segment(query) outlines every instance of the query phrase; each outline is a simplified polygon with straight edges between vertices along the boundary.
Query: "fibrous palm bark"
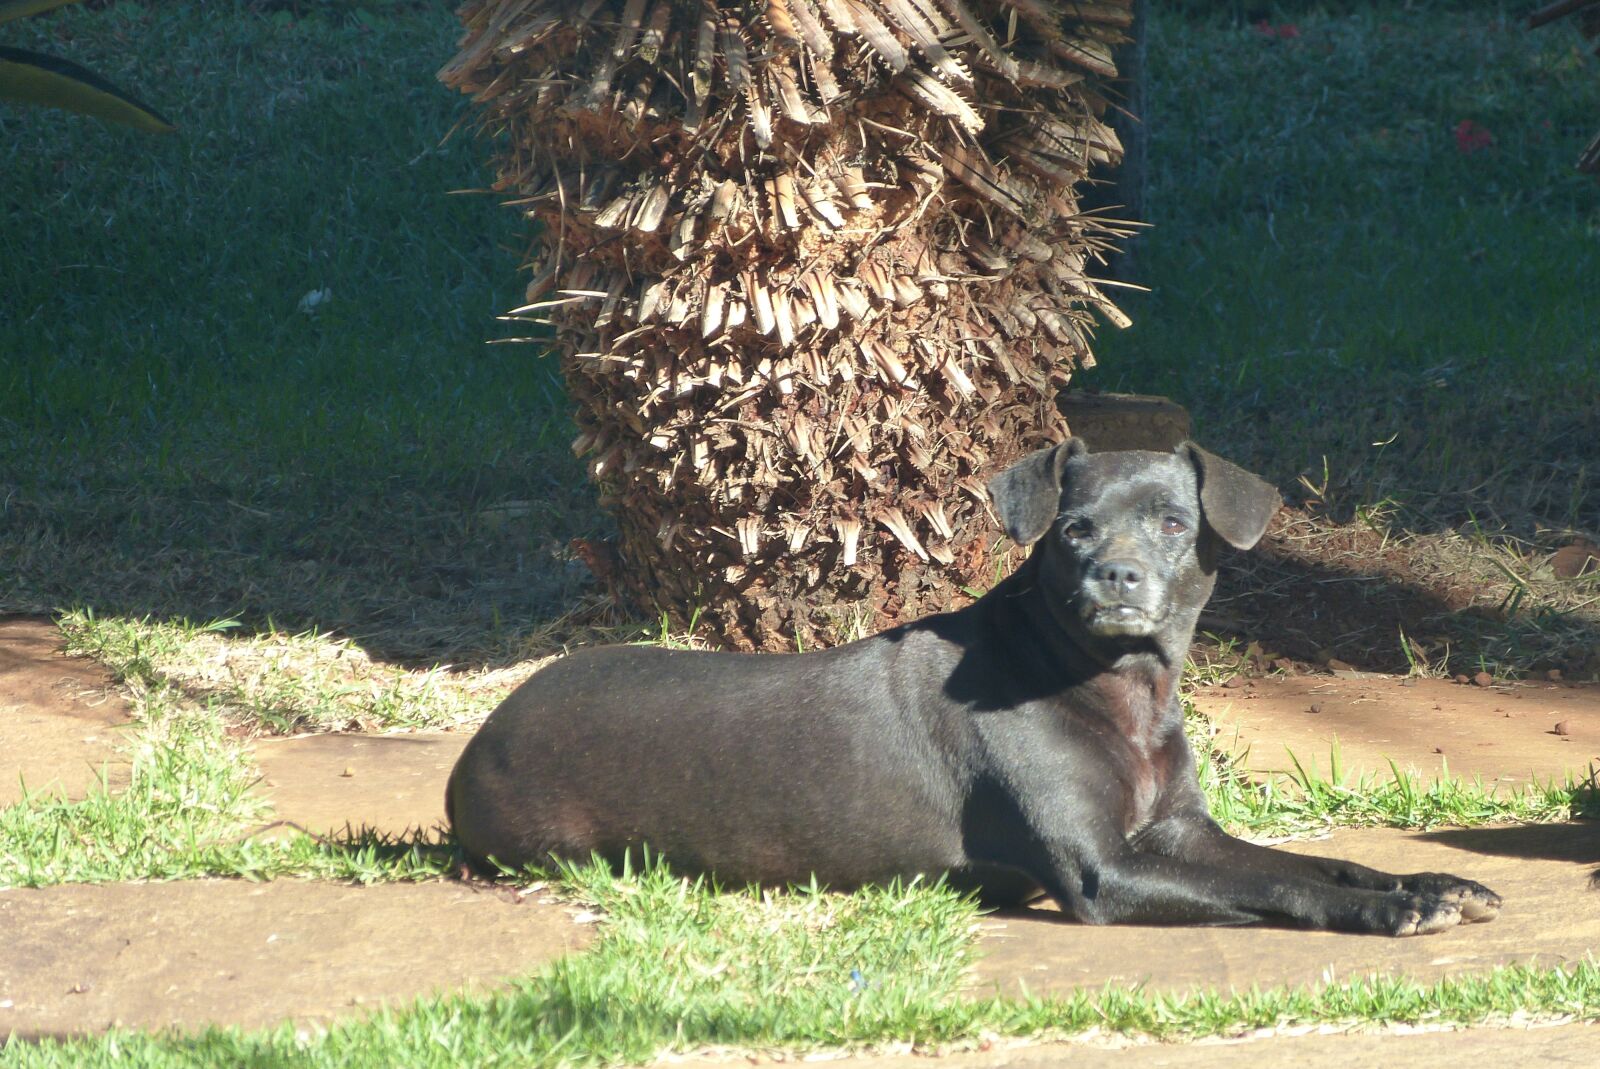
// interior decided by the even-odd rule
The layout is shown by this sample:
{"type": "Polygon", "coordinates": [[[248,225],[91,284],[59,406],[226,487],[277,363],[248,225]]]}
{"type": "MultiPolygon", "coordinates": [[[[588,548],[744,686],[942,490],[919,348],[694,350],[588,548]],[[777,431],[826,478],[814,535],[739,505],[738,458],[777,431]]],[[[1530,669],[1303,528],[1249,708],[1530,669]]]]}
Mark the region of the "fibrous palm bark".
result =
{"type": "Polygon", "coordinates": [[[994,531],[983,488],[987,475],[1064,431],[1053,397],[1075,368],[1089,366],[1090,309],[1125,322],[1085,270],[1115,233],[1108,222],[1079,213],[1075,189],[1095,165],[1114,164],[1121,148],[1105,117],[1113,50],[1131,19],[1131,0],[772,0],[756,3],[685,0],[468,0],[461,51],[440,77],[478,100],[486,128],[503,136],[497,187],[539,224],[526,303],[512,314],[550,322],[581,432],[576,442],[620,527],[620,585],[636,602],[699,619],[734,644],[790,648],[829,640],[852,609],[878,624],[947,606],[964,587],[987,582],[994,531]]]}
{"type": "MultiPolygon", "coordinates": [[[[1530,27],[1536,29],[1563,17],[1575,15],[1581,33],[1588,40],[1600,39],[1600,0],[1557,0],[1547,6],[1536,11],[1529,16],[1530,27]]],[[[1577,168],[1581,173],[1600,174],[1600,136],[1596,136],[1583,151],[1577,162],[1577,168]]],[[[1600,56],[1600,47],[1596,47],[1596,54],[1600,56]]]]}

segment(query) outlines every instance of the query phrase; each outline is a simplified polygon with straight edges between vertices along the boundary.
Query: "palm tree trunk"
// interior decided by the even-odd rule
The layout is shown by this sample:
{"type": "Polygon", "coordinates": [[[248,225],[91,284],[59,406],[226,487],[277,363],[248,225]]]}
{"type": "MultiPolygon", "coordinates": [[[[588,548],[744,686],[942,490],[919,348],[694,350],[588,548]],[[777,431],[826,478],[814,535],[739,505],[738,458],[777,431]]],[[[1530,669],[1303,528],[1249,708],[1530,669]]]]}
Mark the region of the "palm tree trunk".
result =
{"type": "MultiPolygon", "coordinates": [[[[1578,28],[1585,38],[1592,41],[1600,38],[1600,0],[1557,0],[1529,15],[1529,27],[1536,29],[1563,17],[1576,15],[1578,28]]],[[[1580,154],[1575,168],[1581,173],[1600,174],[1600,135],[1597,135],[1580,154]]],[[[1600,47],[1596,47],[1596,54],[1600,54],[1600,47]]]]}
{"type": "Polygon", "coordinates": [[[1090,366],[1090,310],[1126,322],[1086,273],[1117,231],[1077,209],[1076,184],[1122,151],[1105,117],[1112,50],[1131,21],[1131,1],[789,0],[749,3],[678,0],[468,0],[461,51],[440,77],[478,100],[486,129],[502,135],[498,187],[540,226],[526,304],[512,314],[551,323],[591,472],[620,527],[620,588],[640,606],[699,620],[739,647],[808,647],[947,606],[993,580],[998,533],[986,507],[985,479],[1018,456],[1066,433],[1053,397],[1076,368],[1090,366]]]}

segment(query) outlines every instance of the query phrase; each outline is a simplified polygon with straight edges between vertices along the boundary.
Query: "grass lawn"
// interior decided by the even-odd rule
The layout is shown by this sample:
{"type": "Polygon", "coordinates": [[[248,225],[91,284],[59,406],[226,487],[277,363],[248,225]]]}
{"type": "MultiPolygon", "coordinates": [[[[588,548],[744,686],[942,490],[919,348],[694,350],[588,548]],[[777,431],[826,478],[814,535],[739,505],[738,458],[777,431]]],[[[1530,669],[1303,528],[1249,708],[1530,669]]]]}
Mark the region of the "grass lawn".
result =
{"type": "Polygon", "coordinates": [[[0,554],[0,605],[45,611],[80,604],[113,613],[342,631],[382,655],[419,660],[506,655],[515,639],[569,612],[581,597],[582,568],[565,560],[565,542],[601,523],[567,443],[572,436],[555,367],[527,346],[486,346],[521,286],[516,272],[522,241],[515,217],[491,197],[456,194],[485,185],[484,148],[465,132],[445,141],[467,109],[431,77],[450,53],[456,28],[444,4],[371,4],[372,18],[274,19],[251,13],[250,3],[123,4],[12,23],[7,39],[71,57],[148,96],[181,127],[177,136],[153,139],[52,111],[0,111],[6,196],[0,226],[0,554]],[[332,295],[309,312],[301,304],[314,291],[332,295]]]}
{"type": "MultiPolygon", "coordinates": [[[[447,4],[373,3],[273,5],[117,3],[8,24],[5,43],[70,56],[137,92],[180,125],[176,137],[148,138],[53,112],[0,110],[0,611],[61,612],[70,643],[125,678],[140,718],[132,786],[70,805],[34,801],[0,811],[3,884],[219,875],[434,879],[451,866],[448,843],[254,841],[240,833],[262,818],[232,725],[265,732],[465,724],[489,709],[529,659],[604,623],[622,638],[641,634],[597,612],[567,541],[606,529],[566,445],[571,435],[556,369],[529,346],[485,345],[521,291],[516,217],[487,197],[450,194],[485,184],[484,147],[454,128],[468,111],[432,80],[456,35],[447,4]]],[[[1287,487],[1319,525],[1357,527],[1475,576],[1507,610],[1449,633],[1504,672],[1535,671],[1552,649],[1600,647],[1600,575],[1561,582],[1540,569],[1549,549],[1600,529],[1600,187],[1569,170],[1600,113],[1600,70],[1566,27],[1525,33],[1519,6],[1395,3],[1332,15],[1297,5],[1270,18],[1295,36],[1152,5],[1150,233],[1138,240],[1147,295],[1127,300],[1137,325],[1102,337],[1088,387],[1164,392],[1191,408],[1200,440],[1287,487]]],[[[1600,971],[1592,963],[1420,985],[1404,981],[1179,999],[1115,989],[1051,1003],[955,999],[975,911],[943,890],[917,886],[848,896],[714,894],[655,871],[623,880],[576,869],[562,883],[608,915],[598,944],[495,998],[438,998],[312,1037],[287,1029],[0,1047],[0,1065],[597,1064],[716,1044],[776,1047],[1116,1031],[1172,1038],[1329,1021],[1481,1021],[1508,1014],[1600,1016],[1600,971]]],[[[1263,835],[1351,824],[1423,825],[1565,818],[1575,801],[1563,787],[1494,797],[1469,784],[1249,784],[1215,761],[1202,771],[1220,819],[1263,835]]]]}
{"type": "Polygon", "coordinates": [[[1470,519],[1523,536],[1600,526],[1600,333],[1600,289],[1600,185],[1571,169],[1600,112],[1600,66],[1570,33],[1525,30],[1522,4],[1361,4],[1345,16],[1276,16],[1299,36],[1274,38],[1249,27],[1158,16],[1151,25],[1150,216],[1156,227],[1140,240],[1141,274],[1156,292],[1128,299],[1137,324],[1125,333],[1102,333],[1100,371],[1088,385],[1169,393],[1192,409],[1198,434],[1287,488],[1305,474],[1321,487],[1326,457],[1329,503],[1349,510],[1389,503],[1411,526],[1458,525],[1470,519]]]}

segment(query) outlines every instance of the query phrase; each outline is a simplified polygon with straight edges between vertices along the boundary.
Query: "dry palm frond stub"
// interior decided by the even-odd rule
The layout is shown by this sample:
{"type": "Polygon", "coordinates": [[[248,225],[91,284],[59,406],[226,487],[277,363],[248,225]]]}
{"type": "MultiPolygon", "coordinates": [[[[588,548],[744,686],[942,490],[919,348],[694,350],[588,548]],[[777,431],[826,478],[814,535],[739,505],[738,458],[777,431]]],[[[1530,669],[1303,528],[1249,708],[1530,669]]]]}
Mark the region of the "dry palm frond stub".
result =
{"type": "MultiPolygon", "coordinates": [[[[1577,15],[1577,23],[1580,33],[1591,42],[1600,39],[1600,0],[1559,0],[1529,15],[1529,27],[1535,29],[1570,15],[1577,15]]],[[[1582,152],[1576,166],[1581,173],[1600,174],[1600,135],[1597,135],[1582,152]]],[[[1600,45],[1596,45],[1596,54],[1600,56],[1600,45]]]]}
{"type": "Polygon", "coordinates": [[[1125,319],[1086,271],[1125,229],[1079,211],[1075,187],[1096,167],[1116,164],[1122,149],[1108,122],[1114,49],[1132,20],[1132,0],[778,0],[729,4],[680,0],[469,0],[459,11],[467,32],[441,79],[477,100],[486,130],[503,136],[496,188],[538,224],[525,304],[510,316],[551,324],[581,432],[575,443],[620,525],[623,593],[684,618],[697,606],[713,630],[738,644],[782,647],[825,640],[838,603],[866,599],[881,623],[943,607],[984,576],[995,528],[985,509],[984,479],[1018,456],[1066,431],[1052,400],[1075,368],[1090,366],[1091,309],[1120,326],[1125,319]]]}

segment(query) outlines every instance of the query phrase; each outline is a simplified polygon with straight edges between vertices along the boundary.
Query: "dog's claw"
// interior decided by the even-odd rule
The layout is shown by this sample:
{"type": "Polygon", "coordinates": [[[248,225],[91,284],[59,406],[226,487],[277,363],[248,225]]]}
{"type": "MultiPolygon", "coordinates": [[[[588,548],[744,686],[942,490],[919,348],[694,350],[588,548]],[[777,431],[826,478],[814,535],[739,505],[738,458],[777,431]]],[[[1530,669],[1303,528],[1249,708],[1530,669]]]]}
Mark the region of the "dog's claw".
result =
{"type": "Polygon", "coordinates": [[[1437,898],[1420,898],[1406,895],[1407,903],[1400,912],[1392,934],[1399,936],[1430,935],[1458,925],[1462,920],[1462,910],[1457,904],[1437,898]]]}
{"type": "Polygon", "coordinates": [[[1406,893],[1436,898],[1459,907],[1462,923],[1471,923],[1492,920],[1498,913],[1502,904],[1500,896],[1482,884],[1446,874],[1422,873],[1402,878],[1402,890],[1406,893]]]}
{"type": "Polygon", "coordinates": [[[1498,913],[1502,903],[1500,896],[1483,886],[1470,881],[1461,881],[1461,885],[1440,897],[1459,906],[1464,924],[1492,920],[1498,913]]]}
{"type": "Polygon", "coordinates": [[[1479,888],[1480,893],[1470,894],[1464,897],[1461,903],[1462,922],[1471,923],[1493,920],[1498,914],[1502,904],[1502,897],[1484,888],[1479,888]]]}

